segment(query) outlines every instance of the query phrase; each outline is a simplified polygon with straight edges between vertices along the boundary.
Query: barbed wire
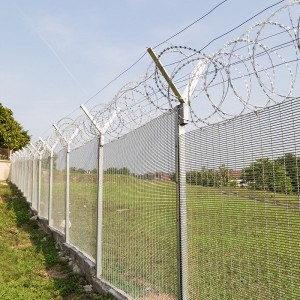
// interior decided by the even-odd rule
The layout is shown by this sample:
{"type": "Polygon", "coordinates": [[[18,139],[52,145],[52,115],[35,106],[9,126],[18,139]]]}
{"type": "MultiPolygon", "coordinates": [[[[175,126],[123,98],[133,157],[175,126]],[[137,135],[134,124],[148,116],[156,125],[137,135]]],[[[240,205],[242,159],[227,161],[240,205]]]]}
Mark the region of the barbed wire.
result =
{"type": "MultiPolygon", "coordinates": [[[[236,117],[248,112],[254,112],[285,100],[293,98],[298,99],[299,95],[294,95],[296,90],[296,83],[299,79],[298,66],[300,47],[299,37],[300,33],[300,0],[292,1],[273,12],[267,19],[255,22],[237,38],[227,42],[216,53],[204,53],[203,49],[199,50],[180,45],[170,45],[158,54],[158,58],[165,66],[172,80],[180,91],[185,95],[190,108],[190,117],[188,121],[196,127],[200,127],[224,120],[236,117]],[[197,80],[196,88],[191,88],[197,80]]],[[[174,110],[179,103],[178,99],[154,63],[152,62],[142,76],[120,88],[111,101],[105,105],[97,105],[87,108],[100,129],[106,128],[105,135],[106,142],[116,139],[133,130],[142,126],[149,121],[166,112],[174,110]]],[[[63,136],[55,130],[44,140],[52,148],[59,139],[59,144],[56,151],[66,146],[66,141],[71,141],[72,147],[77,147],[96,137],[99,133],[88,117],[83,113],[76,118],[63,118],[56,124],[63,136]]]]}
{"type": "MultiPolygon", "coordinates": [[[[172,64],[171,79],[175,84],[179,76],[185,70],[189,68],[189,75],[196,64],[200,62],[206,66],[206,71],[202,74],[195,92],[187,99],[191,107],[192,122],[197,125],[209,124],[217,114],[222,119],[239,115],[247,111],[254,111],[290,98],[295,88],[296,79],[298,74],[299,40],[299,1],[294,1],[272,13],[270,17],[263,21],[255,23],[238,38],[227,43],[220,50],[208,56],[200,51],[183,46],[172,46],[163,50],[158,56],[161,61],[169,60],[164,56],[185,51],[182,59],[177,59],[177,64],[172,64]],[[287,53],[296,59],[290,61],[295,62],[293,66],[289,64],[283,54],[261,41],[264,37],[264,32],[273,32],[278,30],[286,34],[291,45],[293,45],[294,53],[287,53]],[[204,115],[199,115],[194,107],[201,102],[205,104],[204,99],[211,110],[204,115]],[[276,20],[275,17],[281,18],[280,14],[287,12],[289,24],[284,24],[276,20]],[[279,60],[285,68],[276,73],[274,65],[279,60]],[[221,89],[218,94],[212,89],[216,81],[220,81],[221,89]],[[284,78],[285,86],[285,92],[279,90],[283,84],[278,82],[278,78],[284,78]],[[230,113],[225,108],[227,102],[236,108],[230,113]],[[232,78],[235,73],[241,79],[238,83],[239,87],[237,89],[237,82],[233,82],[232,78]],[[260,103],[252,102],[255,97],[260,99],[260,103]],[[246,49],[246,52],[239,53],[236,49],[242,50],[246,49]],[[263,55],[266,56],[263,60],[258,58],[263,55]],[[245,88],[240,89],[241,83],[245,88]],[[238,100],[234,104],[233,99],[238,100]]],[[[170,99],[177,99],[164,80],[160,72],[155,70],[155,83],[159,92],[170,99]]],[[[194,78],[186,78],[185,82],[182,78],[181,82],[189,86],[194,78]]]]}

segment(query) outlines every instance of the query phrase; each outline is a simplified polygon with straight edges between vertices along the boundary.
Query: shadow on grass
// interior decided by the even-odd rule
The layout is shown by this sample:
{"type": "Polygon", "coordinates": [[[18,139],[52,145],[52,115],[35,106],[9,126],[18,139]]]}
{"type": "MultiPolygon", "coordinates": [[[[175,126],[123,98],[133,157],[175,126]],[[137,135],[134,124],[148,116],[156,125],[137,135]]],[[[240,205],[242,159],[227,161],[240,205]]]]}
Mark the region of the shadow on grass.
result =
{"type": "Polygon", "coordinates": [[[60,260],[55,245],[54,239],[40,228],[36,220],[31,219],[32,215],[29,204],[26,201],[22,194],[14,184],[8,182],[8,186],[11,192],[2,195],[2,198],[5,202],[8,210],[12,210],[15,215],[15,220],[16,224],[19,229],[28,233],[30,238],[31,243],[35,253],[41,254],[43,257],[43,264],[46,270],[45,274],[45,279],[52,280],[54,288],[63,299],[113,299],[111,298],[93,293],[86,294],[83,289],[83,285],[87,284],[83,276],[73,273],[67,263],[60,260]]]}

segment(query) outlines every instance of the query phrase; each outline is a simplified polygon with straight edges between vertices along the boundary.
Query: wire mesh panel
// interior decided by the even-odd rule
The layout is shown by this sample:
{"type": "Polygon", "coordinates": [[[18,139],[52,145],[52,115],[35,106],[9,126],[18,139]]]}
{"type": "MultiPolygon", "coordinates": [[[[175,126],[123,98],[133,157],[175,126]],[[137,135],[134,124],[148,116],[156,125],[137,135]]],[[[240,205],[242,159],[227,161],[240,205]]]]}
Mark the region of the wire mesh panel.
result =
{"type": "Polygon", "coordinates": [[[33,194],[32,199],[32,205],[33,209],[37,210],[38,202],[38,194],[39,176],[39,163],[37,158],[36,157],[33,161],[33,169],[32,178],[33,182],[32,187],[33,194]]]}
{"type": "Polygon", "coordinates": [[[34,160],[30,159],[28,161],[28,174],[27,178],[28,190],[27,200],[28,202],[32,202],[32,196],[33,192],[32,188],[33,174],[32,176],[33,168],[33,161],[34,160]]]}
{"type": "Polygon", "coordinates": [[[256,114],[252,113],[232,120],[187,133],[182,137],[186,150],[186,172],[188,223],[188,248],[190,299],[300,299],[300,245],[299,241],[300,229],[299,201],[300,149],[300,100],[284,102],[256,114]]]}
{"type": "Polygon", "coordinates": [[[24,161],[24,186],[23,193],[25,198],[28,199],[28,187],[29,171],[29,160],[26,158],[24,161]]]}
{"type": "Polygon", "coordinates": [[[20,179],[19,177],[20,183],[20,188],[21,192],[23,189],[24,173],[24,160],[22,160],[24,159],[20,160],[20,171],[21,169],[20,175],[20,179]]]}
{"type": "Polygon", "coordinates": [[[41,162],[41,191],[40,208],[40,212],[39,212],[41,217],[48,218],[48,209],[49,191],[50,181],[49,183],[50,177],[50,152],[48,151],[44,151],[41,162]]]}
{"type": "Polygon", "coordinates": [[[53,174],[52,209],[52,221],[51,223],[54,228],[63,233],[65,229],[65,212],[66,190],[66,158],[67,148],[65,147],[54,155],[53,170],[53,174]]]}
{"type": "Polygon", "coordinates": [[[12,167],[11,165],[12,171],[12,181],[15,185],[19,187],[19,178],[21,171],[20,165],[20,161],[17,159],[14,161],[12,161],[12,167]]]}
{"type": "Polygon", "coordinates": [[[177,290],[176,259],[176,187],[174,182],[175,158],[175,115],[170,113],[160,117],[155,120],[117,140],[104,146],[104,192],[103,215],[103,277],[112,284],[121,289],[136,299],[176,299],[177,290]]]}
{"type": "Polygon", "coordinates": [[[71,224],[70,231],[70,243],[86,254],[92,259],[96,259],[96,239],[97,217],[97,194],[98,172],[98,140],[97,138],[83,146],[71,151],[70,156],[70,220],[71,224]]]}

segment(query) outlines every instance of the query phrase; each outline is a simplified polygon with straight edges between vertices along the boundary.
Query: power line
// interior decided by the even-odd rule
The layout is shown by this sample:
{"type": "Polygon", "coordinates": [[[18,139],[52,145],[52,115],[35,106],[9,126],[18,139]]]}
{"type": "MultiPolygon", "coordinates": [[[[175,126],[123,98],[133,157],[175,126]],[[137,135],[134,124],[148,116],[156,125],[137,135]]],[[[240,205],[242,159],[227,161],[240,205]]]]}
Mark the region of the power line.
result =
{"type": "MultiPolygon", "coordinates": [[[[221,68],[216,68],[216,71],[220,71],[226,67],[227,68],[231,66],[239,65],[240,64],[249,61],[249,60],[273,53],[276,50],[282,49],[291,46],[296,39],[280,44],[279,44],[271,48],[266,51],[259,52],[259,53],[255,55],[250,57],[246,57],[245,59],[236,61],[221,68]]],[[[138,98],[134,104],[139,105],[145,101],[149,97],[160,94],[155,92],[150,93],[152,94],[147,94],[147,96],[146,96],[141,93],[144,96],[139,99],[138,98]]],[[[297,61],[299,60],[292,60],[290,61],[285,62],[269,67],[263,70],[268,70],[274,67],[274,68],[282,65],[288,63],[297,61]]],[[[255,72],[251,72],[238,77],[233,78],[230,80],[236,80],[243,77],[248,76],[255,74],[255,72]]],[[[142,81],[137,84],[138,85],[133,88],[136,88],[149,79],[152,75],[152,74],[146,78],[142,81]]],[[[228,82],[228,80],[224,80],[224,81],[219,82],[212,85],[209,85],[209,87],[213,87],[219,85],[223,83],[228,82]]],[[[174,83],[180,83],[181,84],[186,83],[187,77],[184,81],[182,77],[181,80],[178,80],[174,83]]],[[[128,90],[125,90],[119,97],[121,98],[128,90]]],[[[210,71],[212,72],[207,72],[206,75],[208,75],[214,73],[214,71],[210,71]]],[[[179,88],[185,87],[187,85],[181,85],[179,88]]],[[[160,95],[159,98],[160,99],[164,98],[164,96],[160,95]]],[[[263,71],[261,70],[256,72],[259,73],[263,71]]],[[[275,36],[277,34],[275,34],[271,36],[275,36]]],[[[163,103],[161,106],[163,107],[163,103]]]]}
{"type": "Polygon", "coordinates": [[[102,88],[98,91],[85,102],[84,104],[86,104],[88,103],[99,94],[110,85],[118,79],[124,74],[130,70],[132,68],[140,61],[141,61],[143,57],[147,54],[147,51],[145,51],[141,57],[126,69],[109,82],[102,88]]]}
{"type": "MultiPolygon", "coordinates": [[[[233,66],[233,65],[237,64],[242,63],[250,59],[258,57],[261,55],[267,54],[266,53],[266,51],[263,51],[259,53],[254,55],[255,56],[248,56],[243,59],[241,59],[234,63],[232,63],[226,66],[227,67],[233,66]]],[[[293,39],[288,42],[287,42],[280,44],[277,45],[271,48],[268,48],[268,51],[275,51],[282,48],[281,46],[284,45],[295,42],[298,39],[293,39]]],[[[259,40],[257,40],[257,42],[261,42],[284,33],[288,32],[287,30],[283,30],[283,31],[272,34],[263,38],[259,40]]],[[[190,73],[183,75],[179,78],[177,78],[176,82],[173,83],[178,83],[182,82],[187,79],[190,75],[190,73]]],[[[235,53],[240,50],[248,47],[250,45],[245,45],[235,49],[232,53],[232,54],[235,53]]],[[[293,31],[296,27],[293,27],[289,29],[289,31],[293,31]]],[[[189,58],[184,58],[183,60],[177,62],[181,62],[189,58]]],[[[174,63],[166,65],[166,66],[170,66],[176,63],[174,63]]],[[[212,71],[211,71],[207,73],[208,75],[214,72],[212,71]]],[[[221,70],[221,68],[219,68],[215,70],[221,70]]]]}
{"type": "MultiPolygon", "coordinates": [[[[234,62],[224,66],[220,68],[215,68],[215,71],[211,71],[206,73],[206,75],[208,75],[212,74],[216,71],[220,71],[226,68],[237,65],[242,64],[253,59],[266,55],[270,54],[275,53],[275,51],[286,48],[295,44],[292,44],[297,40],[295,39],[294,39],[287,42],[282,43],[267,49],[267,50],[262,51],[254,55],[245,57],[244,59],[240,59],[234,62]]],[[[179,83],[184,82],[189,79],[190,74],[185,74],[187,75],[182,76],[179,78],[174,82],[175,84],[179,83]]],[[[236,49],[238,50],[242,48],[243,47],[236,49]]],[[[228,54],[231,55],[233,54],[228,54]]]]}
{"type": "MultiPolygon", "coordinates": [[[[200,51],[202,51],[215,41],[228,34],[242,26],[259,15],[271,8],[285,1],[286,0],[281,0],[281,1],[275,3],[275,4],[271,5],[257,13],[250,18],[235,27],[223,34],[217,37],[210,41],[207,45],[203,47],[200,51]]],[[[187,30],[189,28],[209,15],[216,9],[229,0],[224,0],[211,9],[211,10],[192,23],[173,35],[167,39],[153,47],[154,49],[158,47],[167,42],[176,36],[187,30]]],[[[137,64],[147,53],[147,51],[145,51],[140,58],[131,65],[126,69],[109,82],[86,101],[84,104],[88,103],[99,94],[114,82],[127,72],[137,64]]]]}
{"type": "MultiPolygon", "coordinates": [[[[170,40],[176,36],[187,30],[189,28],[209,15],[215,10],[223,4],[229,0],[224,0],[218,4],[205,14],[198,19],[187,26],[178,32],[173,35],[162,42],[156,45],[154,48],[156,48],[170,40]]],[[[147,53],[147,51],[145,51],[136,61],[122,72],[109,82],[102,88],[98,91],[85,102],[84,104],[86,104],[88,103],[105,89],[127,72],[137,64],[147,53]]]]}
{"type": "Polygon", "coordinates": [[[216,9],[223,4],[229,0],[224,0],[218,4],[205,14],[195,21],[184,28],[167,39],[153,47],[153,49],[154,49],[169,41],[170,40],[183,32],[195,24],[203,19],[207,16],[209,15],[216,9]]]}
{"type": "MultiPolygon", "coordinates": [[[[265,8],[243,22],[219,36],[213,39],[207,44],[199,51],[197,51],[198,53],[202,51],[215,41],[223,37],[244,25],[246,23],[253,19],[264,12],[277,5],[285,1],[286,0],[282,0],[265,8]]],[[[104,86],[93,95],[89,98],[87,100],[84,104],[88,103],[119,78],[126,73],[131,69],[145,57],[147,53],[147,51],[145,51],[136,61],[123,71],[104,86]]],[[[224,0],[211,9],[211,10],[184,28],[167,39],[152,48],[156,48],[167,42],[176,36],[177,36],[198,22],[202,20],[209,15],[215,10],[229,0],[224,0]]],[[[69,116],[79,109],[77,108],[67,115],[69,116]]],[[[190,57],[196,54],[197,53],[193,53],[190,57]]],[[[177,63],[181,61],[176,62],[177,63]]],[[[175,63],[170,64],[171,65],[175,63]]]]}
{"type": "Polygon", "coordinates": [[[285,1],[286,0],[282,0],[278,2],[275,2],[277,3],[271,5],[257,13],[243,22],[233,28],[213,39],[208,43],[201,49],[200,48],[200,52],[207,48],[207,47],[215,41],[221,38],[230,33],[239,28],[248,22],[261,14],[271,8],[285,1]]]}
{"type": "MultiPolygon", "coordinates": [[[[200,50],[194,49],[187,47],[182,47],[189,50],[192,50],[196,53],[194,53],[189,56],[188,56],[181,60],[165,65],[166,67],[171,66],[175,64],[177,64],[186,60],[197,54],[201,54],[201,52],[205,49],[211,44],[215,41],[223,37],[232,32],[243,25],[256,17],[267,10],[285,1],[286,0],[282,0],[264,9],[245,21],[221,35],[213,39],[202,48],[200,50]]],[[[167,50],[169,50],[169,48],[167,48],[161,52],[158,56],[159,57],[167,50]]]]}

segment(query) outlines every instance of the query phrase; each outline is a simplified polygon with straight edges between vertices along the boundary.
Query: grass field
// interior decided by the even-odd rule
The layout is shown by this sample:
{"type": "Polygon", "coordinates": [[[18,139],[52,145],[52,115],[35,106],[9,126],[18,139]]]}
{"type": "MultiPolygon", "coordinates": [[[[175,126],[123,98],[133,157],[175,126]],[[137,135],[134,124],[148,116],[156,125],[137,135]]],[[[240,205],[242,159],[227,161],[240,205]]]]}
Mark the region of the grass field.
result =
{"type": "MultiPolygon", "coordinates": [[[[241,194],[234,192],[229,194],[222,189],[212,188],[190,187],[188,191],[189,239],[189,260],[191,284],[191,293],[195,299],[300,299],[300,293],[300,247],[299,239],[300,227],[299,210],[295,208],[290,208],[284,205],[287,200],[283,195],[271,195],[267,193],[256,193],[253,200],[253,190],[243,190],[241,194]],[[274,196],[276,201],[268,201],[274,196]]],[[[293,196],[288,200],[293,202],[293,196]]]]}
{"type": "Polygon", "coordinates": [[[0,182],[0,253],[1,257],[0,264],[0,299],[3,300],[52,300],[67,299],[65,300],[78,299],[109,299],[94,293],[85,293],[83,287],[87,283],[83,277],[72,273],[68,265],[60,260],[56,250],[54,240],[39,229],[36,221],[32,220],[29,208],[21,194],[13,185],[10,185],[5,182],[0,182]]]}
{"type": "MultiPolygon", "coordinates": [[[[187,186],[188,231],[189,291],[192,299],[300,299],[300,219],[297,195],[287,195],[237,188],[221,188],[194,186],[187,186]]],[[[175,186],[173,182],[152,181],[124,175],[105,175],[104,184],[103,225],[103,278],[138,299],[155,299],[153,295],[161,294],[159,299],[175,299],[177,294],[176,231],[176,205],[175,186]]],[[[71,215],[74,221],[71,227],[75,243],[83,244],[83,236],[86,249],[95,249],[96,241],[95,221],[96,197],[96,183],[89,183],[88,176],[72,185],[71,204],[71,215]]]]}

